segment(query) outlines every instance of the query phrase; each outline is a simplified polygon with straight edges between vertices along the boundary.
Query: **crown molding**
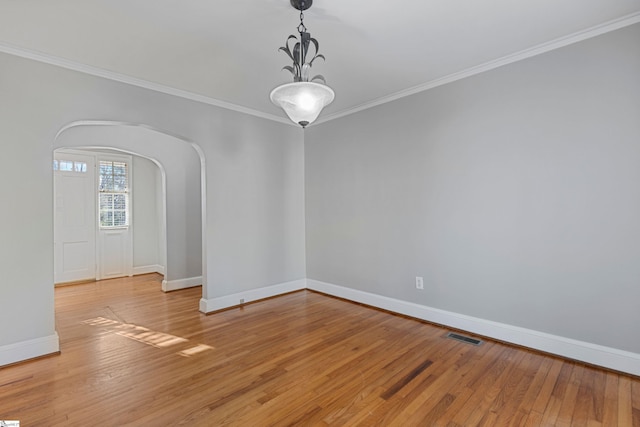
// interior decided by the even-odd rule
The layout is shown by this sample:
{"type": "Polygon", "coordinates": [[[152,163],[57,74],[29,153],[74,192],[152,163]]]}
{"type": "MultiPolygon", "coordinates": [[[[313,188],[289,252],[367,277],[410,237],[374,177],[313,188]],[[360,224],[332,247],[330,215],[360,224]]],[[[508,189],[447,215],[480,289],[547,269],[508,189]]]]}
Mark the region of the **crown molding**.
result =
{"type": "Polygon", "coordinates": [[[101,77],[110,80],[186,99],[266,119],[286,124],[291,123],[288,119],[272,114],[220,100],[206,96],[137,78],[123,74],[84,64],[58,57],[1,42],[0,43],[0,51],[12,55],[48,64],[94,76],[101,77]]]}
{"type": "MultiPolygon", "coordinates": [[[[325,115],[313,123],[310,127],[352,114],[409,96],[506,65],[538,55],[640,22],[640,11],[554,40],[446,76],[364,103],[352,108],[325,115]]],[[[198,94],[107,70],[83,64],[77,62],[0,42],[0,51],[12,55],[123,83],[182,98],[266,119],[285,124],[295,126],[291,121],[283,117],[198,94]]]]}
{"type": "Polygon", "coordinates": [[[508,55],[462,71],[458,72],[385,96],[376,99],[345,110],[323,116],[314,123],[314,125],[320,124],[409,96],[491,70],[563,47],[635,24],[640,22],[640,12],[637,12],[560,38],[508,55]]]}

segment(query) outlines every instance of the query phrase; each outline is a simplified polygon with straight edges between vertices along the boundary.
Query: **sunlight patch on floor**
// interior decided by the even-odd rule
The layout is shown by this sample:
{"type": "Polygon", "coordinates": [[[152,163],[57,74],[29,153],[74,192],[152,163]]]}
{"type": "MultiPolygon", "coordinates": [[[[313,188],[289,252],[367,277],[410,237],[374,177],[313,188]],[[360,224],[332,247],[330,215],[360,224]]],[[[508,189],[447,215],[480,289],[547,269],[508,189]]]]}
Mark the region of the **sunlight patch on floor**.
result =
{"type": "MultiPolygon", "coordinates": [[[[132,324],[120,322],[102,317],[95,318],[86,320],[80,323],[86,324],[91,326],[106,327],[115,334],[127,338],[158,348],[164,348],[188,342],[188,339],[161,332],[154,331],[144,327],[132,324]]],[[[188,348],[177,353],[182,356],[189,357],[215,348],[204,344],[199,344],[195,346],[188,348]]]]}
{"type": "Polygon", "coordinates": [[[178,354],[182,356],[189,357],[202,352],[213,349],[213,347],[204,344],[200,344],[198,345],[182,351],[178,353],[178,354]]]}

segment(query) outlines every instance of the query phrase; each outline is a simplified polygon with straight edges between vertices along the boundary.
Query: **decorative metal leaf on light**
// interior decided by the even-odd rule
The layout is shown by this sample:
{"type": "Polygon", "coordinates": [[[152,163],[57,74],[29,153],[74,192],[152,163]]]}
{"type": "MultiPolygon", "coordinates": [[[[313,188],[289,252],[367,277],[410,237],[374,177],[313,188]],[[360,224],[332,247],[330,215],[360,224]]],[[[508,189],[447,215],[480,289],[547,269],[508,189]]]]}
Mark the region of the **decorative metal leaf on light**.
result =
{"type": "Polygon", "coordinates": [[[324,56],[324,55],[321,54],[317,54],[309,63],[311,66],[315,60],[315,59],[320,58],[324,60],[326,60],[324,56]]]}
{"type": "Polygon", "coordinates": [[[314,0],[290,0],[291,5],[300,12],[300,24],[297,29],[299,34],[299,38],[294,35],[289,35],[284,45],[278,49],[286,54],[292,62],[292,65],[287,65],[281,68],[293,74],[294,82],[280,85],[271,91],[270,98],[273,103],[283,109],[289,118],[303,128],[315,121],[324,107],[332,102],[335,95],[333,90],[327,86],[325,78],[320,74],[310,77],[311,68],[316,59],[320,58],[325,61],[325,56],[319,53],[319,42],[307,32],[303,19],[303,11],[309,8],[314,0]],[[313,44],[313,52],[310,56],[310,48],[313,44]],[[309,55],[310,60],[306,62],[309,55]]]}
{"type": "Polygon", "coordinates": [[[290,72],[291,74],[295,76],[296,74],[296,73],[293,67],[291,66],[285,66],[281,69],[284,70],[286,70],[290,72]]]}
{"type": "Polygon", "coordinates": [[[326,79],[321,75],[316,75],[309,81],[320,80],[326,85],[326,79]]]}
{"type": "Polygon", "coordinates": [[[284,52],[293,62],[292,66],[286,66],[281,68],[290,72],[293,76],[295,82],[306,81],[320,80],[327,84],[325,79],[322,75],[315,76],[311,79],[308,78],[308,73],[304,73],[313,65],[314,61],[319,58],[326,61],[325,55],[318,53],[319,49],[319,44],[317,39],[310,37],[309,33],[300,32],[301,40],[300,42],[295,35],[289,35],[284,46],[280,47],[278,50],[284,52]],[[315,48],[313,56],[309,62],[306,62],[306,58],[309,52],[308,49],[311,43],[315,48]],[[297,40],[292,51],[289,45],[291,39],[297,40]],[[306,37],[307,43],[304,42],[306,37]]]}

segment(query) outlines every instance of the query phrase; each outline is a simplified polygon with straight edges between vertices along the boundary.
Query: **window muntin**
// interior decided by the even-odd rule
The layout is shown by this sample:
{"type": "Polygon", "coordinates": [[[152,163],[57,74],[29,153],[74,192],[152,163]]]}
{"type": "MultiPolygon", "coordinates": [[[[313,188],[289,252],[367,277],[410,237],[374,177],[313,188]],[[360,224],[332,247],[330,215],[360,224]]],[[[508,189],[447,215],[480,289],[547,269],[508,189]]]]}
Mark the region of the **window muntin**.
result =
{"type": "Polygon", "coordinates": [[[115,161],[101,161],[99,163],[99,219],[101,228],[117,228],[128,227],[129,223],[129,199],[128,170],[127,163],[115,161]]]}
{"type": "Polygon", "coordinates": [[[87,162],[68,160],[60,160],[54,159],[53,164],[53,170],[63,172],[70,172],[87,173],[87,162]]]}

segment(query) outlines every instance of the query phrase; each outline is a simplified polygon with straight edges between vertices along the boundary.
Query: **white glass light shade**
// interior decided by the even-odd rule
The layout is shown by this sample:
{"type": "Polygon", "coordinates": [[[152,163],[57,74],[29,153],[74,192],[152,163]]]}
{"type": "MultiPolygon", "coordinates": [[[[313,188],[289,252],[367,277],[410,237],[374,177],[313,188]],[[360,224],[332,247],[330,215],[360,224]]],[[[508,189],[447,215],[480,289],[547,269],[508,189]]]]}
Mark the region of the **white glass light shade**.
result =
{"type": "Polygon", "coordinates": [[[326,85],[312,82],[295,82],[282,85],[272,90],[270,97],[271,101],[276,105],[282,108],[293,122],[300,124],[303,128],[317,119],[318,116],[324,107],[332,102],[335,96],[334,91],[326,85]]]}

